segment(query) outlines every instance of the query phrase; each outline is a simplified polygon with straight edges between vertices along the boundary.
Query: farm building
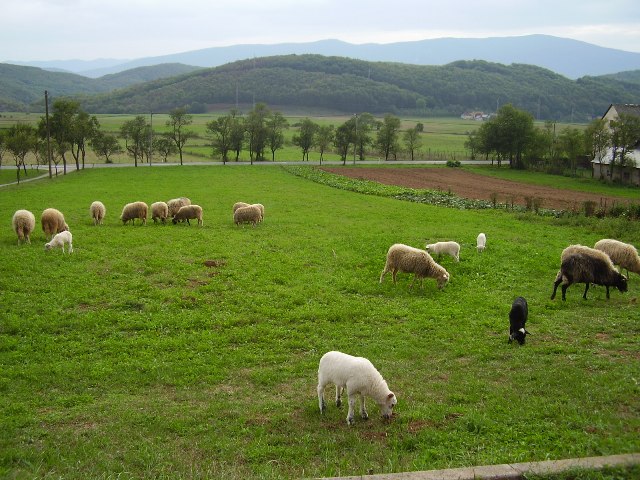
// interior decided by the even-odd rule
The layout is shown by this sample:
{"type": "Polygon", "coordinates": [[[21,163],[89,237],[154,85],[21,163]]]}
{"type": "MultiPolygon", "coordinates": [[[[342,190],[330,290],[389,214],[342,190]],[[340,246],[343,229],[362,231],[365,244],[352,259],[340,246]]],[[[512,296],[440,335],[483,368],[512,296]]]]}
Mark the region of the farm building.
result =
{"type": "MultiPolygon", "coordinates": [[[[611,174],[611,162],[614,150],[610,147],[605,150],[602,156],[597,157],[592,160],[593,176],[596,178],[604,178],[609,177],[613,179],[620,180],[624,183],[640,186],[640,137],[635,145],[634,150],[628,153],[627,157],[629,165],[622,168],[618,167],[614,168],[613,174],[611,174]]],[[[611,104],[605,113],[602,117],[607,123],[618,118],[620,114],[628,114],[640,117],[640,105],[636,104],[611,104]]]]}

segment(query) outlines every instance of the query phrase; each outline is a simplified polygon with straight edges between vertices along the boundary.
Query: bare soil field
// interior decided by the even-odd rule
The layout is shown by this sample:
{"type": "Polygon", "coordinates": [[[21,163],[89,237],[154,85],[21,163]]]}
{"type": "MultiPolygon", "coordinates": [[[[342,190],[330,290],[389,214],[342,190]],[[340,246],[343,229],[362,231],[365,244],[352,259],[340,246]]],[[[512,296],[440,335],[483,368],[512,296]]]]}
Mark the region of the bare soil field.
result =
{"type": "Polygon", "coordinates": [[[566,190],[523,183],[486,176],[455,168],[355,168],[342,167],[338,168],[324,168],[325,171],[354,178],[378,182],[383,184],[401,186],[418,189],[428,189],[449,192],[464,198],[485,200],[490,201],[492,194],[497,194],[497,202],[511,204],[526,205],[525,197],[542,198],[541,207],[562,210],[575,209],[581,210],[584,202],[590,200],[611,206],[614,202],[628,204],[629,200],[624,198],[571,190],[566,190]]]}

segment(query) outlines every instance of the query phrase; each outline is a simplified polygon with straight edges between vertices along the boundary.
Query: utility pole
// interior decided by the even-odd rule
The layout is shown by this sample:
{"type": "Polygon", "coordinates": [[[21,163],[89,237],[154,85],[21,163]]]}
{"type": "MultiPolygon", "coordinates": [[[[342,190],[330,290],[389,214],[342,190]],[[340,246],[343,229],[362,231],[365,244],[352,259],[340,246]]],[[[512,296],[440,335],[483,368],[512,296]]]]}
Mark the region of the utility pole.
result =
{"type": "Polygon", "coordinates": [[[46,123],[46,129],[47,151],[47,157],[49,173],[49,178],[52,178],[52,157],[51,153],[50,134],[49,118],[48,101],[48,92],[49,91],[45,90],[45,101],[46,123]]]}
{"type": "Polygon", "coordinates": [[[358,142],[358,114],[354,114],[355,120],[355,128],[354,147],[353,163],[355,166],[356,160],[356,153],[358,142]]]}
{"type": "Polygon", "coordinates": [[[149,162],[149,166],[153,165],[152,164],[152,151],[153,131],[153,112],[151,112],[150,115],[150,124],[149,139],[148,156],[149,162]]]}

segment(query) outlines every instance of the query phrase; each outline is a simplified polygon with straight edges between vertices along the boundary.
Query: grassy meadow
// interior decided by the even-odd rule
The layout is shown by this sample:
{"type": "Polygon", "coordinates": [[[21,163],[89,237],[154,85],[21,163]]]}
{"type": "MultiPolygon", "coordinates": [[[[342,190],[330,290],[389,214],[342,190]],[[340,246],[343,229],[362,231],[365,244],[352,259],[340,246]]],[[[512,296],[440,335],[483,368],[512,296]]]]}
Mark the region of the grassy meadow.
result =
{"type": "Polygon", "coordinates": [[[608,301],[603,287],[590,288],[588,300],[582,300],[583,285],[569,287],[566,302],[549,300],[561,250],[570,243],[592,244],[603,236],[638,243],[639,226],[621,219],[558,219],[490,210],[456,210],[339,190],[300,178],[277,166],[179,167],[92,169],[0,189],[0,468],[0,478],[292,478],[380,473],[640,452],[639,275],[632,274],[627,294],[613,290],[608,301]],[[393,420],[384,422],[371,399],[368,403],[370,419],[347,426],[345,402],[339,410],[332,402],[333,388],[325,392],[329,409],[320,415],[316,392],[318,359],[330,349],[370,358],[399,398],[393,420]],[[462,246],[460,263],[441,258],[452,279],[442,291],[427,279],[423,289],[409,289],[410,275],[399,273],[397,285],[378,281],[389,245],[399,242],[422,248],[426,241],[456,239],[462,246]],[[150,203],[185,195],[204,208],[204,225],[122,225],[118,218],[124,203],[140,200],[150,203]],[[38,217],[47,206],[62,210],[74,236],[74,254],[43,250],[45,238],[38,224],[30,245],[18,245],[10,224],[15,209],[28,208],[38,217]],[[525,347],[507,343],[508,313],[512,300],[520,294],[529,299],[529,336],[525,347]],[[236,200],[265,204],[265,220],[258,227],[235,227],[230,209],[236,200]],[[88,213],[93,200],[101,200],[108,208],[104,226],[94,227],[88,213]],[[487,234],[487,250],[477,254],[474,240],[481,230],[487,234]]]}

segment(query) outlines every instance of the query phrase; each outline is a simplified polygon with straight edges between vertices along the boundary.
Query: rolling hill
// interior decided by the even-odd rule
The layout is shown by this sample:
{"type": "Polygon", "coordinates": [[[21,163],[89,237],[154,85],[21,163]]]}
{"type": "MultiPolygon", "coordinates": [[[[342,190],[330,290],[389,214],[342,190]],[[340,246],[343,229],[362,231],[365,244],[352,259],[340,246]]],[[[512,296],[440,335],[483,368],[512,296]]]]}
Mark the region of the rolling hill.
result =
{"type": "Polygon", "coordinates": [[[113,113],[160,112],[187,105],[198,112],[213,104],[251,104],[258,102],[282,106],[319,107],[342,112],[369,112],[374,113],[397,112],[437,115],[458,115],[467,110],[495,111],[497,106],[508,103],[531,112],[536,118],[545,119],[585,121],[604,112],[610,103],[635,103],[640,96],[639,83],[604,77],[583,77],[575,81],[539,67],[521,64],[505,65],[483,61],[457,61],[444,66],[427,66],[382,62],[369,62],[344,58],[315,55],[288,55],[238,61],[216,68],[201,70],[175,78],[167,78],[136,85],[107,94],[81,97],[87,111],[113,113]]]}
{"type": "Polygon", "coordinates": [[[602,76],[587,76],[572,80],[544,68],[523,64],[506,65],[484,61],[456,61],[443,66],[430,66],[385,62],[375,62],[309,54],[253,58],[206,69],[178,64],[163,64],[152,67],[139,67],[128,71],[93,79],[67,73],[49,72],[38,68],[0,64],[0,110],[21,110],[44,111],[43,91],[49,90],[51,97],[72,96],[80,99],[86,111],[97,113],[116,113],[165,112],[173,108],[187,106],[194,112],[204,112],[213,105],[250,105],[260,101],[277,107],[318,108],[339,112],[399,113],[421,115],[458,115],[467,110],[495,111],[499,105],[510,103],[519,108],[527,110],[540,119],[585,121],[600,115],[612,103],[637,103],[640,93],[639,72],[634,71],[602,76]]]}
{"type": "Polygon", "coordinates": [[[199,67],[177,64],[162,64],[149,67],[140,67],[116,74],[108,75],[97,79],[93,79],[72,73],[47,71],[40,68],[0,63],[0,111],[17,111],[24,110],[34,102],[41,102],[44,106],[44,91],[48,90],[52,97],[105,92],[139,83],[166,77],[170,77],[200,69],[199,67]]]}

